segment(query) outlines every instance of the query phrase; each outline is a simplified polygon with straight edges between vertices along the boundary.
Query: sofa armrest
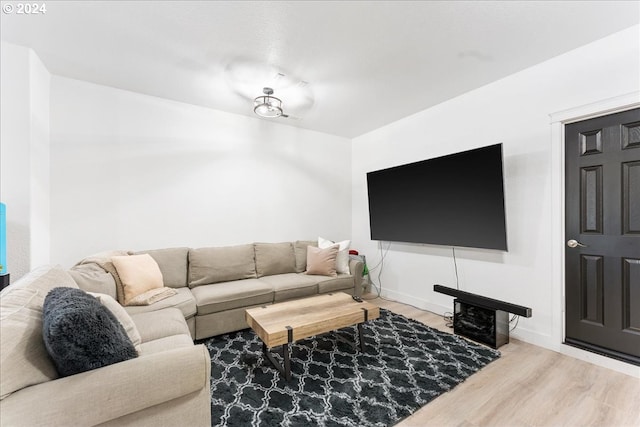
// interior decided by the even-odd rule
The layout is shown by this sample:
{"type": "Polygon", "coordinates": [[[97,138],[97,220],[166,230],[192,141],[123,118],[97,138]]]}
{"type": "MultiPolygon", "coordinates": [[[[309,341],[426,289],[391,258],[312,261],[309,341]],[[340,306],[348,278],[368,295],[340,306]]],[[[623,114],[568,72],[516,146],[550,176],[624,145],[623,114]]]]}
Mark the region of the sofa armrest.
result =
{"type": "Polygon", "coordinates": [[[0,426],[28,425],[32,426],[43,425],[51,426],[96,425],[156,405],[208,388],[211,367],[209,353],[203,345],[178,348],[147,356],[143,356],[97,369],[43,383],[20,390],[0,401],[0,426]]]}
{"type": "Polygon", "coordinates": [[[361,296],[362,292],[363,285],[363,278],[364,264],[361,260],[353,259],[349,259],[349,265],[350,273],[354,278],[354,284],[355,288],[354,291],[354,295],[361,296]]]}

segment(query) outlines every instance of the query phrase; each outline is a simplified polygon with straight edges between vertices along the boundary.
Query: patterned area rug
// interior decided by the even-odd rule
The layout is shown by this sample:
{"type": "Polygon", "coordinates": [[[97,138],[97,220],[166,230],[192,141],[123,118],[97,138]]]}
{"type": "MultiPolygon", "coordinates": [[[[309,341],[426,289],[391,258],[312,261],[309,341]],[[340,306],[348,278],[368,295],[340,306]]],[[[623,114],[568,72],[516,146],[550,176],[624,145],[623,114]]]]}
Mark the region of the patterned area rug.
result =
{"type": "Polygon", "coordinates": [[[208,347],[212,361],[211,388],[212,426],[389,426],[395,424],[438,396],[451,389],[484,366],[501,356],[499,352],[448,333],[441,332],[400,315],[381,309],[380,318],[363,324],[366,348],[364,353],[337,339],[335,333],[353,341],[357,336],[357,329],[353,327],[299,341],[290,346],[292,378],[288,383],[262,354],[262,342],[251,329],[199,341],[208,347]]]}

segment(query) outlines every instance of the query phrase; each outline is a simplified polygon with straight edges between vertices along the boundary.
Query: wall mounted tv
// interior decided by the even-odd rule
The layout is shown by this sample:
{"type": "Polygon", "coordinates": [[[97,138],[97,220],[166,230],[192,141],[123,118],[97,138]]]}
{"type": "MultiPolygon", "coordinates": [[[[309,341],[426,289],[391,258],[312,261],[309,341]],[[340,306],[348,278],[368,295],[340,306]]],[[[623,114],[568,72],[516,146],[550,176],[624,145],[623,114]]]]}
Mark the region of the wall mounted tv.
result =
{"type": "Polygon", "coordinates": [[[418,243],[503,250],[507,250],[504,196],[502,143],[480,148],[367,173],[371,240],[418,243]]]}

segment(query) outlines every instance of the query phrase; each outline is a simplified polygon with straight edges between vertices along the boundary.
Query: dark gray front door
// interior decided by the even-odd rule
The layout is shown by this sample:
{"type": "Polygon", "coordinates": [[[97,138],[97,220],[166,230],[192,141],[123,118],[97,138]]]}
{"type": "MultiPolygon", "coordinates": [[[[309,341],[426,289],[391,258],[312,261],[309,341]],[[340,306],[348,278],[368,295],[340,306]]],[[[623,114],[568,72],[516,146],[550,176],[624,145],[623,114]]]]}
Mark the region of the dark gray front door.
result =
{"type": "Polygon", "coordinates": [[[565,125],[566,193],[566,312],[565,317],[566,343],[635,363],[640,365],[640,108],[565,125]]]}

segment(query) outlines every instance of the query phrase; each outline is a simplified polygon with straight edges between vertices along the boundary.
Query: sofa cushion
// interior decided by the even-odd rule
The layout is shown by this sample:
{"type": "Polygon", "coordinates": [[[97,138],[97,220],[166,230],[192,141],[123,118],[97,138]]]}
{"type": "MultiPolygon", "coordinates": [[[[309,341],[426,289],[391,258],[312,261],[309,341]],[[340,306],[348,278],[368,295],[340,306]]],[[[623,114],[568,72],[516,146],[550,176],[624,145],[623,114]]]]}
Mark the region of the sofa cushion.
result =
{"type": "Polygon", "coordinates": [[[131,254],[127,251],[116,250],[112,251],[105,251],[88,256],[76,264],[76,266],[94,263],[98,265],[113,276],[116,287],[116,298],[118,302],[122,303],[124,300],[122,284],[120,278],[116,269],[112,262],[111,258],[114,256],[125,256],[131,254]]]}
{"type": "Polygon", "coordinates": [[[98,293],[88,292],[88,294],[94,297],[112,313],[123,327],[138,352],[140,350],[141,338],[140,334],[132,318],[118,302],[109,295],[98,293]]]}
{"type": "Polygon", "coordinates": [[[192,292],[195,298],[198,309],[198,316],[252,305],[266,303],[271,303],[273,300],[273,290],[272,286],[260,279],[245,279],[247,280],[227,282],[193,288],[192,292]]]}
{"type": "Polygon", "coordinates": [[[307,246],[307,267],[306,274],[315,275],[321,275],[335,277],[337,276],[336,269],[336,259],[338,252],[338,245],[334,245],[324,249],[307,246]]]}
{"type": "Polygon", "coordinates": [[[317,241],[301,241],[299,240],[294,243],[294,247],[296,263],[295,273],[301,273],[305,271],[307,266],[306,262],[307,258],[307,246],[317,247],[317,241]]]}
{"type": "Polygon", "coordinates": [[[137,357],[137,352],[127,334],[124,328],[108,308],[103,305],[94,297],[79,289],[60,287],[51,290],[45,299],[43,307],[43,338],[47,349],[57,368],[58,373],[62,376],[69,376],[127,360],[137,357]]]}
{"type": "Polygon", "coordinates": [[[136,254],[148,254],[152,256],[157,263],[159,267],[163,277],[164,286],[175,288],[183,287],[187,287],[188,263],[189,248],[183,247],[179,248],[168,248],[164,249],[148,250],[136,252],[136,254]]]}
{"type": "Polygon", "coordinates": [[[174,307],[178,309],[182,312],[184,318],[188,319],[192,317],[196,314],[196,305],[195,300],[189,288],[175,288],[176,295],[166,298],[151,305],[143,306],[128,306],[124,309],[132,316],[136,314],[161,310],[165,309],[169,307],[174,307]]]}
{"type": "Polygon", "coordinates": [[[354,291],[354,279],[352,275],[346,274],[339,274],[337,278],[333,278],[325,276],[317,276],[319,280],[318,283],[318,293],[328,293],[336,291],[344,290],[349,291],[352,295],[354,291]]]}
{"type": "Polygon", "coordinates": [[[64,287],[77,288],[76,283],[68,273],[61,267],[44,266],[33,270],[23,277],[0,292],[0,377],[1,381],[0,399],[3,399],[10,394],[25,387],[49,381],[59,376],[55,367],[48,355],[42,336],[42,309],[46,295],[52,289],[56,287],[64,287]]]}
{"type": "Polygon", "coordinates": [[[153,354],[172,350],[176,348],[193,347],[194,345],[190,335],[178,334],[180,335],[172,335],[156,339],[142,344],[141,349],[140,356],[143,357],[153,354]]]}
{"type": "Polygon", "coordinates": [[[254,249],[253,244],[225,247],[213,247],[194,249],[189,249],[189,287],[191,288],[202,285],[251,278],[256,278],[255,261],[254,249]]]}
{"type": "Polygon", "coordinates": [[[258,279],[266,283],[274,289],[274,302],[282,301],[290,299],[294,299],[314,295],[318,293],[318,288],[317,284],[319,280],[319,276],[310,276],[299,273],[289,273],[277,275],[267,276],[258,279]]]}
{"type": "Polygon", "coordinates": [[[77,265],[68,270],[69,275],[73,278],[79,288],[88,292],[92,292],[106,294],[117,300],[116,283],[113,275],[96,263],[86,263],[77,265]]]}
{"type": "Polygon", "coordinates": [[[190,332],[181,311],[176,308],[169,307],[164,309],[148,312],[133,314],[131,317],[137,328],[140,334],[141,339],[143,343],[173,335],[185,335],[190,337],[190,332]]]}
{"type": "Polygon", "coordinates": [[[256,271],[258,278],[267,275],[290,273],[296,272],[296,261],[293,244],[290,242],[282,243],[254,243],[256,271]]]}

